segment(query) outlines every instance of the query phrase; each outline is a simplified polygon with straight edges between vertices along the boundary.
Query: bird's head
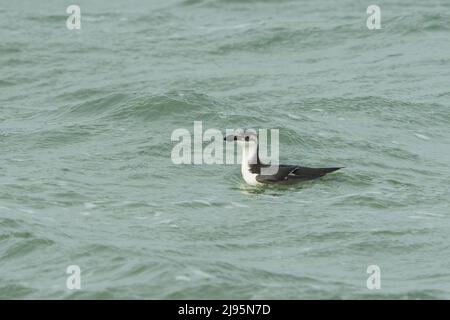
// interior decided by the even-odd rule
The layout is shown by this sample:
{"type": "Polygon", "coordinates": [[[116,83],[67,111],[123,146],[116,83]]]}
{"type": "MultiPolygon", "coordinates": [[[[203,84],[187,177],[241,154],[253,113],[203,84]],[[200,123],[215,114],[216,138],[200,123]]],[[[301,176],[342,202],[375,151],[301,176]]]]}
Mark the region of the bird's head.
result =
{"type": "Polygon", "coordinates": [[[246,146],[257,145],[258,141],[256,133],[250,132],[235,132],[234,134],[226,136],[223,141],[231,142],[235,142],[239,145],[242,146],[246,146]]]}

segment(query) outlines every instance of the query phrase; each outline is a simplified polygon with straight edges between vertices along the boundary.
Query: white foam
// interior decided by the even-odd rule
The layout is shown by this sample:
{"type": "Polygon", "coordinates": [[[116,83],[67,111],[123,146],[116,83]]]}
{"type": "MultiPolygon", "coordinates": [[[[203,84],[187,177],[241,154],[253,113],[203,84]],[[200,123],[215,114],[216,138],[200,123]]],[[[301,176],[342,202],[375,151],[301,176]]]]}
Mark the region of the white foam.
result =
{"type": "Polygon", "coordinates": [[[431,139],[427,136],[422,134],[416,133],[415,132],[415,136],[420,139],[425,140],[429,140],[431,139]]]}

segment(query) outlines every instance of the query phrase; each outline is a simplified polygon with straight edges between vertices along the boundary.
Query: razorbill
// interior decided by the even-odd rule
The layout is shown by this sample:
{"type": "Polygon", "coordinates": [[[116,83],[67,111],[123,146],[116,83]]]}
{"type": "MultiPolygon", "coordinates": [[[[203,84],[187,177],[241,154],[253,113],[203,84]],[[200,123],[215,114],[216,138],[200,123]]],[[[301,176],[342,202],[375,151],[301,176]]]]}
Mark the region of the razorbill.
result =
{"type": "Polygon", "coordinates": [[[224,141],[231,142],[236,142],[241,148],[243,153],[242,156],[241,173],[246,183],[253,186],[267,184],[290,184],[319,178],[329,173],[333,172],[342,168],[343,167],[316,168],[312,168],[293,165],[278,165],[278,171],[274,174],[262,174],[263,168],[267,168],[271,165],[261,163],[259,156],[259,148],[257,135],[253,133],[243,133],[230,135],[224,138],[224,141]]]}

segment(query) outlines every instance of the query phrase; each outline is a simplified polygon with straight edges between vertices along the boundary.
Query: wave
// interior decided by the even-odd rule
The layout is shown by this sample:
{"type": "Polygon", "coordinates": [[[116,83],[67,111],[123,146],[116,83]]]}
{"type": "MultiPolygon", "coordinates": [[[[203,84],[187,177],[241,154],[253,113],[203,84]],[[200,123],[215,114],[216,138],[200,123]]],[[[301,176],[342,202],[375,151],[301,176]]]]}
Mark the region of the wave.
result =
{"type": "Polygon", "coordinates": [[[300,29],[292,27],[266,27],[262,26],[257,28],[254,27],[238,32],[231,37],[224,39],[224,41],[218,43],[217,47],[209,51],[212,54],[227,54],[238,51],[255,52],[265,52],[277,49],[281,47],[283,51],[296,50],[300,47],[308,47],[309,50],[323,46],[328,46],[340,43],[344,37],[348,37],[349,28],[355,28],[351,26],[344,28],[340,28],[336,30],[334,26],[326,29],[317,27],[307,27],[300,29]],[[331,31],[334,37],[331,44],[329,38],[325,37],[331,31]]]}
{"type": "Polygon", "coordinates": [[[288,2],[292,0],[185,0],[180,3],[185,6],[202,5],[215,6],[219,5],[240,4],[265,3],[269,3],[278,4],[284,2],[288,2]]]}
{"type": "Polygon", "coordinates": [[[78,118],[82,117],[117,121],[122,121],[132,119],[142,121],[155,121],[163,118],[182,119],[188,118],[201,120],[203,118],[214,119],[217,114],[217,109],[226,108],[219,101],[204,94],[187,91],[167,92],[169,93],[148,95],[143,94],[111,93],[107,94],[103,91],[91,90],[85,90],[69,94],[65,94],[60,98],[69,99],[72,97],[77,99],[84,98],[84,102],[71,105],[56,110],[52,116],[56,119],[67,118],[78,118]]]}
{"type": "Polygon", "coordinates": [[[450,30],[450,15],[445,13],[417,13],[413,15],[404,15],[389,19],[385,19],[384,25],[389,26],[389,31],[400,34],[405,35],[413,35],[419,33],[446,31],[450,30]]]}
{"type": "Polygon", "coordinates": [[[31,296],[39,291],[38,289],[35,289],[25,285],[16,283],[8,284],[4,283],[0,285],[0,299],[23,299],[29,296],[31,296]]]}

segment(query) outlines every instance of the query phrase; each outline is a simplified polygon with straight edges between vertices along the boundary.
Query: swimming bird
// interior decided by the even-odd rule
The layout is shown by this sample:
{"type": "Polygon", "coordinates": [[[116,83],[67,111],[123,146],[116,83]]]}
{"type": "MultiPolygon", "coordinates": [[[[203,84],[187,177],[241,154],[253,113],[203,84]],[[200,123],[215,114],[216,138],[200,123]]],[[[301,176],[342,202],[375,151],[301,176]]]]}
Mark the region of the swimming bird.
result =
{"type": "Polygon", "coordinates": [[[224,141],[231,142],[236,142],[241,148],[243,153],[242,158],[241,171],[243,178],[247,184],[254,186],[259,185],[269,184],[286,185],[319,178],[329,173],[333,172],[342,168],[343,167],[314,168],[292,165],[278,165],[278,171],[273,174],[265,174],[264,168],[269,169],[270,165],[261,163],[259,156],[259,147],[257,135],[254,133],[247,133],[243,133],[230,135],[224,138],[224,141]]]}

